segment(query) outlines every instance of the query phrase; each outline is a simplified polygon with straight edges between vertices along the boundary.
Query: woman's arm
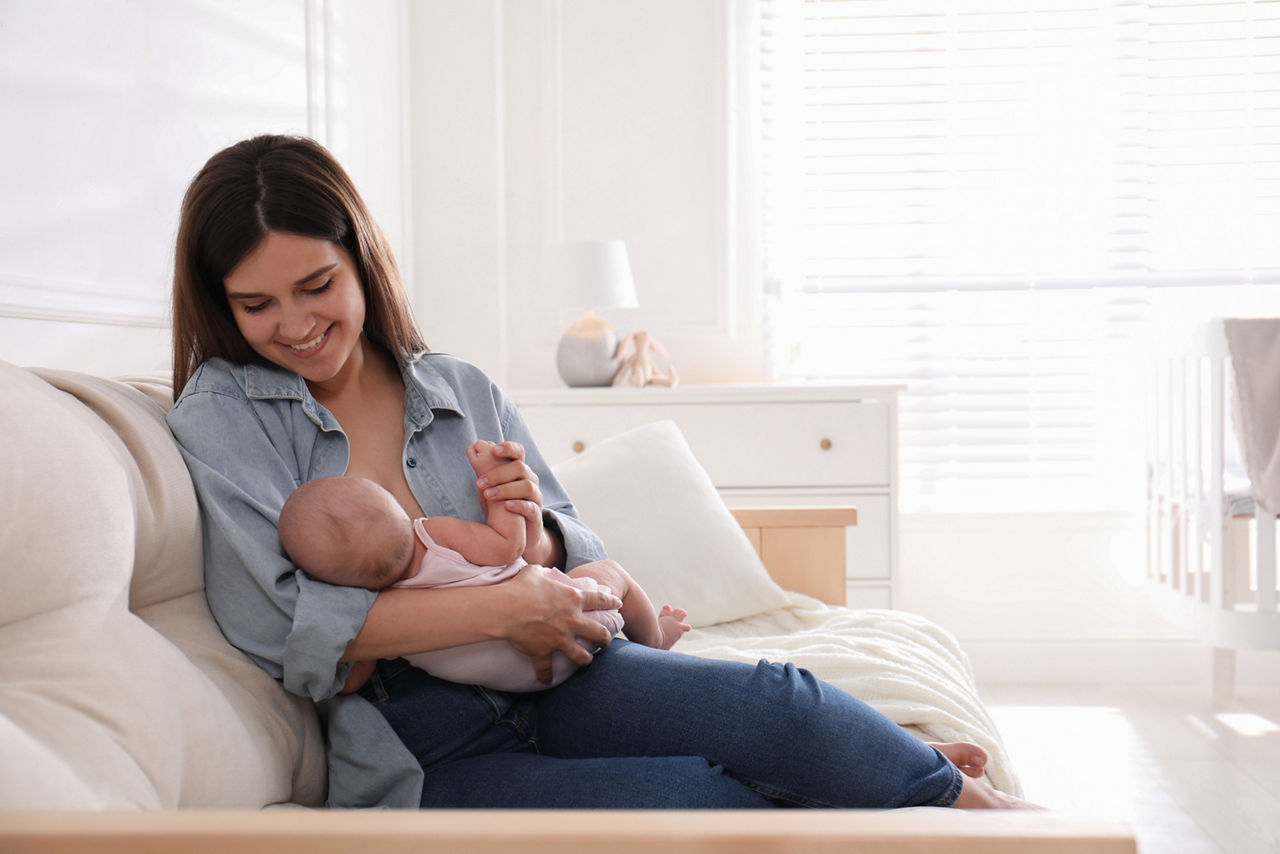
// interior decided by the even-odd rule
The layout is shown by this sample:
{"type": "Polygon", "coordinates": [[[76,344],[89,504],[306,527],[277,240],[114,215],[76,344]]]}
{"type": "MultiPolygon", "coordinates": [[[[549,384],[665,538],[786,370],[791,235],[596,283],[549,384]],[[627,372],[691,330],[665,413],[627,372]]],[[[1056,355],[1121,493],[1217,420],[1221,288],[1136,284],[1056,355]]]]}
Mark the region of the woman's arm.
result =
{"type": "Polygon", "coordinates": [[[510,581],[494,586],[433,589],[386,589],[379,592],[361,629],[342,654],[343,661],[384,658],[492,639],[504,639],[535,659],[540,680],[551,681],[550,653],[558,649],[580,666],[588,665],[593,657],[575,639],[580,637],[603,648],[611,639],[603,625],[583,615],[583,611],[619,608],[622,602],[614,595],[598,590],[583,590],[544,578],[541,574],[527,568],[510,581]]]}
{"type": "Polygon", "coordinates": [[[206,597],[225,637],[293,693],[321,700],[340,691],[349,667],[339,661],[346,644],[359,630],[376,595],[371,591],[325,584],[300,573],[284,554],[277,531],[279,511],[298,483],[318,474],[341,474],[312,465],[317,456],[340,466],[343,457],[331,452],[334,439],[298,415],[296,403],[282,400],[251,401],[238,385],[236,369],[211,363],[199,369],[189,391],[180,397],[167,419],[184,457],[200,504],[203,531],[206,597]]]}

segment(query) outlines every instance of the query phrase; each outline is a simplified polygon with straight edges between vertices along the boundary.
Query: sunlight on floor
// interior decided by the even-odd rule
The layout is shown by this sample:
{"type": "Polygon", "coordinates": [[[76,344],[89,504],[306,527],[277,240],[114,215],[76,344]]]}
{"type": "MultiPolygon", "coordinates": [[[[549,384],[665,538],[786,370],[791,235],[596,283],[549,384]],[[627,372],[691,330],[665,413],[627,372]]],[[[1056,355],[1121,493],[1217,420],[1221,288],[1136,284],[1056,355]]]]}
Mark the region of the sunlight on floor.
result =
{"type": "Polygon", "coordinates": [[[1244,854],[1280,852],[1280,696],[1274,689],[1253,692],[1226,709],[1213,709],[1204,690],[1173,686],[1075,685],[1067,686],[993,685],[981,689],[1028,799],[1065,814],[1125,822],[1135,831],[1142,854],[1244,854]]]}
{"type": "Polygon", "coordinates": [[[1214,716],[1216,719],[1240,735],[1248,737],[1257,737],[1272,733],[1280,732],[1280,726],[1268,719],[1256,714],[1248,713],[1221,713],[1214,716]]]}
{"type": "Polygon", "coordinates": [[[1114,818],[1127,816],[1131,811],[1137,787],[1132,762],[1101,762],[1103,758],[1125,757],[1140,758],[1143,750],[1141,738],[1119,708],[1068,706],[1019,706],[991,708],[991,712],[1011,753],[1014,767],[1019,770],[1027,799],[1053,809],[1114,818]],[[1038,773],[1038,769],[1058,767],[1058,773],[1048,774],[1038,773]]]}

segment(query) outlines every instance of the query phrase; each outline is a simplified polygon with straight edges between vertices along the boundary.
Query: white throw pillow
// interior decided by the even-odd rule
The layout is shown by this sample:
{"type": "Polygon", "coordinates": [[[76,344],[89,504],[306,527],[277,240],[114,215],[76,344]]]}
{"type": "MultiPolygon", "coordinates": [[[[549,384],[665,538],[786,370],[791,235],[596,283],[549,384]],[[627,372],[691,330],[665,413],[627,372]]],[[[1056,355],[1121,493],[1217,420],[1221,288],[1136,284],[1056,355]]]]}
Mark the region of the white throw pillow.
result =
{"type": "Polygon", "coordinates": [[[740,619],[789,604],[784,591],[771,579],[750,542],[721,499],[674,421],[665,420],[638,427],[612,437],[553,468],[585,522],[602,538],[610,557],[626,568],[660,609],[663,603],[686,609],[694,628],[740,619]]]}

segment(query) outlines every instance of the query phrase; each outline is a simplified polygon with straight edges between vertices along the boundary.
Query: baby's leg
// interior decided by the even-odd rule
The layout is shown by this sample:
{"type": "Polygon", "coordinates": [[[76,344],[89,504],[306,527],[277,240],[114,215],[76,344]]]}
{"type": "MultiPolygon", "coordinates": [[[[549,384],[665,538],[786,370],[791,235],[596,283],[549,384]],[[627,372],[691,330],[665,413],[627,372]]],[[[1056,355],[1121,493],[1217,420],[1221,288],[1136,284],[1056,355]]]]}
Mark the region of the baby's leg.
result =
{"type": "Polygon", "coordinates": [[[661,617],[644,591],[619,564],[611,560],[602,560],[579,566],[567,574],[573,577],[586,576],[611,589],[622,601],[621,612],[624,622],[624,632],[630,640],[655,648],[668,649],[690,628],[682,621],[688,614],[680,609],[665,608],[661,617]]]}

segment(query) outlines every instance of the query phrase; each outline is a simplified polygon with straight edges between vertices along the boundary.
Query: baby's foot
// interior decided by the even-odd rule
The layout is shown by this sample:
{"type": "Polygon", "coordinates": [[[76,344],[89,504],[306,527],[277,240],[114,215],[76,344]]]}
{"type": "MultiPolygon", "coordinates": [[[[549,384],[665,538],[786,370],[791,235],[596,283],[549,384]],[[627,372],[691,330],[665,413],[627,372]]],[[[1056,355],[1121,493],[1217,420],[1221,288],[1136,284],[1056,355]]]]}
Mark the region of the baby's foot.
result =
{"type": "Polygon", "coordinates": [[[497,444],[486,440],[478,440],[467,447],[467,458],[477,476],[482,477],[505,461],[494,455],[493,450],[497,444]]]}
{"type": "Polygon", "coordinates": [[[658,615],[658,620],[662,635],[662,649],[669,649],[687,632],[692,628],[685,621],[689,615],[684,609],[674,608],[665,604],[658,615]]]}

